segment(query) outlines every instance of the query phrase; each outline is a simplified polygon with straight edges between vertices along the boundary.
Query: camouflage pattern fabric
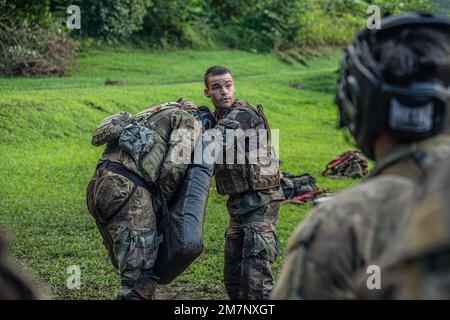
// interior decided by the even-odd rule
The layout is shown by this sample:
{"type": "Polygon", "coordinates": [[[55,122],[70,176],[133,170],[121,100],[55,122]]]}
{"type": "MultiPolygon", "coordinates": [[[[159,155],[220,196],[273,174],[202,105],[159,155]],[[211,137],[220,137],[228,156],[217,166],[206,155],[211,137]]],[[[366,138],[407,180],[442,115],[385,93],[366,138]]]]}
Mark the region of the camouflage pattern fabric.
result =
{"type": "MultiPolygon", "coordinates": [[[[122,284],[119,293],[119,298],[130,299],[153,299],[157,281],[153,268],[157,257],[160,240],[158,237],[156,213],[172,199],[185,173],[188,163],[173,162],[172,154],[187,140],[180,136],[190,133],[193,140],[195,136],[194,128],[196,119],[192,113],[186,112],[180,104],[175,103],[155,105],[137,114],[133,119],[134,127],[126,128],[121,137],[124,145],[134,139],[132,130],[138,130],[135,136],[142,140],[136,141],[136,148],[132,143],[126,148],[121,147],[118,142],[109,144],[102,156],[87,191],[87,204],[90,212],[94,217],[113,265],[117,268],[122,280],[122,284]],[[117,164],[138,177],[134,180],[105,166],[105,162],[117,164]],[[152,132],[149,136],[141,135],[140,128],[145,128],[145,133],[152,132]],[[135,180],[142,181],[142,185],[137,185],[135,180]],[[147,186],[153,186],[151,192],[147,186]],[[129,136],[125,135],[127,129],[129,136]],[[139,151],[134,153],[129,151],[139,151]]],[[[194,146],[193,141],[187,150],[191,153],[194,146]]],[[[188,100],[182,100],[183,105],[188,103],[188,100]]],[[[189,104],[186,111],[192,108],[189,104]]]]}
{"type": "Polygon", "coordinates": [[[157,279],[153,274],[153,267],[156,260],[159,242],[157,231],[156,217],[152,201],[152,196],[146,188],[139,187],[126,204],[117,215],[113,215],[129,196],[133,187],[133,182],[121,175],[112,172],[106,169],[99,169],[95,174],[88,188],[87,198],[89,211],[93,214],[102,237],[104,244],[107,249],[112,263],[118,270],[122,280],[122,285],[119,293],[120,297],[134,296],[143,299],[152,298],[157,279]],[[147,286],[138,293],[134,286],[141,282],[145,282],[147,286]]]}
{"type": "Polygon", "coordinates": [[[405,227],[411,213],[406,204],[413,202],[417,195],[424,177],[442,160],[450,157],[450,138],[446,135],[441,135],[418,144],[399,146],[394,148],[378,162],[372,175],[361,185],[341,192],[334,198],[318,206],[309,216],[307,220],[298,227],[290,241],[288,257],[273,295],[275,299],[352,299],[358,296],[357,290],[359,281],[357,276],[382,255],[405,227]]]}
{"type": "MultiPolygon", "coordinates": [[[[268,181],[267,188],[256,191],[248,187],[243,187],[242,172],[247,171],[246,164],[240,165],[224,165],[215,167],[216,183],[223,178],[231,178],[235,179],[234,185],[241,191],[229,196],[227,206],[230,216],[230,223],[226,235],[224,276],[227,293],[231,299],[256,299],[260,300],[269,299],[273,285],[271,266],[277,256],[278,246],[276,238],[275,226],[279,210],[279,200],[285,200],[278,180],[276,186],[272,187],[273,180],[268,181]]],[[[266,121],[250,107],[246,108],[249,104],[243,100],[239,100],[219,119],[215,116],[218,124],[215,128],[224,129],[265,129],[267,125],[266,121]]],[[[276,172],[278,179],[280,174],[276,172]]]]}
{"type": "Polygon", "coordinates": [[[127,125],[131,122],[133,117],[130,113],[126,112],[121,112],[119,113],[108,117],[102,121],[95,131],[91,140],[91,144],[95,146],[99,146],[116,141],[120,136],[127,125]]]}
{"type": "MultiPolygon", "coordinates": [[[[177,103],[169,103],[161,105],[155,105],[139,113],[135,117],[135,123],[144,128],[147,135],[149,129],[152,133],[148,140],[151,145],[143,147],[136,153],[140,156],[134,156],[124,148],[120,148],[117,152],[106,150],[102,160],[108,160],[121,163],[130,170],[141,176],[150,184],[157,181],[167,202],[171,200],[187,168],[188,162],[178,162],[174,161],[174,156],[178,150],[182,149],[190,151],[187,155],[189,158],[194,147],[197,133],[195,127],[197,119],[192,114],[186,111],[177,103]]],[[[159,211],[161,204],[161,199],[156,199],[156,211],[159,211]]],[[[182,100],[189,110],[192,106],[186,102],[190,100],[182,100]]]]}
{"type": "Polygon", "coordinates": [[[359,293],[359,297],[365,299],[450,299],[450,201],[448,196],[450,191],[450,163],[448,158],[441,162],[429,176],[420,196],[410,207],[412,212],[411,217],[405,228],[401,233],[396,245],[385,253],[377,263],[382,266],[381,271],[381,290],[367,290],[365,284],[367,280],[365,276],[362,277],[359,293]]]}
{"type": "Polygon", "coordinates": [[[278,242],[275,229],[280,205],[278,202],[272,202],[258,209],[243,215],[231,217],[226,234],[224,274],[224,280],[227,293],[232,300],[240,299],[253,300],[266,300],[270,298],[273,287],[273,281],[271,264],[275,262],[278,254],[278,242]]]}
{"type": "Polygon", "coordinates": [[[368,163],[367,161],[361,152],[354,150],[356,151],[349,151],[340,155],[334,160],[327,164],[326,168],[321,172],[324,176],[328,176],[334,178],[350,178],[354,179],[359,178],[365,178],[368,174],[368,163]]]}

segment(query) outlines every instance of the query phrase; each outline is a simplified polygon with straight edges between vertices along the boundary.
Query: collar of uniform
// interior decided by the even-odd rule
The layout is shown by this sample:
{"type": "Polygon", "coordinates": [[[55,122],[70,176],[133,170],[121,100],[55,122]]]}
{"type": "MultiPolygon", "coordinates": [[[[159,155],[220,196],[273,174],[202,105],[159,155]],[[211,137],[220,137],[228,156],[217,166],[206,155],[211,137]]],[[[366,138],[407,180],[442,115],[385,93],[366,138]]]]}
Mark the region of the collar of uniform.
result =
{"type": "Polygon", "coordinates": [[[382,174],[384,170],[397,163],[407,158],[416,157],[416,160],[422,157],[426,156],[424,149],[425,146],[431,143],[438,143],[436,144],[444,143],[448,144],[450,140],[450,133],[441,133],[431,138],[417,142],[409,144],[398,145],[394,145],[391,149],[387,151],[385,155],[378,161],[376,163],[375,169],[371,173],[369,177],[371,177],[382,174]]]}
{"type": "Polygon", "coordinates": [[[213,112],[213,116],[215,119],[216,123],[218,122],[222,119],[230,112],[231,108],[230,108],[226,110],[225,111],[222,115],[222,117],[219,117],[217,110],[213,112]]]}
{"type": "Polygon", "coordinates": [[[371,173],[370,173],[369,177],[373,177],[382,174],[384,170],[404,159],[409,157],[417,151],[418,147],[416,143],[407,144],[395,145],[388,150],[376,163],[375,167],[371,173]]]}
{"type": "Polygon", "coordinates": [[[224,111],[221,118],[219,118],[217,111],[218,110],[214,111],[213,115],[216,121],[217,122],[226,117],[234,108],[238,107],[247,106],[249,105],[247,101],[243,100],[240,100],[236,99],[232,106],[224,111]]]}

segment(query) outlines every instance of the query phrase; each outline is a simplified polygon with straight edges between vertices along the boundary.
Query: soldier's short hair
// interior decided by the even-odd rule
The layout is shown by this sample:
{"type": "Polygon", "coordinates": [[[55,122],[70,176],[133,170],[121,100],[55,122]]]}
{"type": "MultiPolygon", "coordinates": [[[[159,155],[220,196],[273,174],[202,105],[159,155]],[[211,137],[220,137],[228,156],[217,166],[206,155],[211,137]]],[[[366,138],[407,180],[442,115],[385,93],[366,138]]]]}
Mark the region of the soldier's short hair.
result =
{"type": "Polygon", "coordinates": [[[209,77],[223,75],[228,74],[232,75],[231,71],[226,67],[224,66],[219,65],[215,65],[207,69],[206,73],[205,71],[204,80],[205,86],[208,87],[208,82],[207,82],[209,77]]]}
{"type": "Polygon", "coordinates": [[[389,82],[396,83],[408,82],[412,80],[426,80],[431,77],[443,81],[446,85],[450,85],[450,76],[449,72],[438,72],[439,66],[448,65],[450,57],[450,33],[438,28],[430,27],[410,27],[385,35],[380,39],[375,39],[371,44],[371,50],[375,59],[379,62],[379,67],[384,76],[389,82]],[[425,66],[436,66],[434,68],[425,66]]]}

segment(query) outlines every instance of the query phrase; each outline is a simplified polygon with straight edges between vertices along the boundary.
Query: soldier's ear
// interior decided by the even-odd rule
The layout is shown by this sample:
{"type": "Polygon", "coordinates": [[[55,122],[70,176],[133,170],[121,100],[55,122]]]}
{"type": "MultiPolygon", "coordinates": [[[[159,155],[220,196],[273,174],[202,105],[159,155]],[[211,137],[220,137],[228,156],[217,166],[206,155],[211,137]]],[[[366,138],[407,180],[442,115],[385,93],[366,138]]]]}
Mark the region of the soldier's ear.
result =
{"type": "Polygon", "coordinates": [[[208,98],[210,98],[209,88],[205,88],[204,91],[204,95],[208,98]]]}

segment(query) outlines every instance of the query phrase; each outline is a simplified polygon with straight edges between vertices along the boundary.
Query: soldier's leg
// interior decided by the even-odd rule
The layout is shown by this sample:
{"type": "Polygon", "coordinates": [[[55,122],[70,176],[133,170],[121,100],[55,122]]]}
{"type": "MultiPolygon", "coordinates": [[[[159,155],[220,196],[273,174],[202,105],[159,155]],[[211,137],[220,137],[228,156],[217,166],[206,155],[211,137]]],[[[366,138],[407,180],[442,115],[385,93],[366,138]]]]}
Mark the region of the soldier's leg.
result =
{"type": "Polygon", "coordinates": [[[226,233],[225,248],[224,278],[225,287],[228,295],[231,300],[236,300],[243,299],[241,285],[241,274],[242,252],[244,234],[238,222],[231,217],[226,233]]]}
{"type": "Polygon", "coordinates": [[[146,189],[138,188],[135,195],[131,198],[121,214],[117,218],[121,227],[120,231],[114,240],[113,249],[117,262],[119,271],[122,278],[123,289],[131,289],[131,294],[119,297],[132,298],[153,299],[158,278],[154,274],[153,268],[156,261],[159,242],[156,225],[156,217],[154,212],[150,193],[146,189]],[[123,217],[123,221],[119,220],[123,217]]]}
{"type": "Polygon", "coordinates": [[[159,241],[156,226],[156,218],[153,208],[151,195],[148,190],[139,187],[118,214],[112,216],[111,212],[117,209],[121,198],[127,199],[134,185],[124,177],[112,174],[108,172],[99,178],[96,184],[88,189],[88,205],[96,220],[113,265],[117,268],[122,279],[121,287],[119,291],[119,298],[132,299],[152,299],[156,288],[157,278],[153,272],[153,267],[156,260],[159,241]]]}
{"type": "Polygon", "coordinates": [[[273,287],[272,265],[276,260],[278,253],[278,242],[275,227],[278,216],[280,202],[273,202],[260,209],[256,210],[250,214],[246,220],[244,227],[245,236],[243,247],[242,280],[243,298],[250,300],[265,300],[270,299],[273,287]]]}

